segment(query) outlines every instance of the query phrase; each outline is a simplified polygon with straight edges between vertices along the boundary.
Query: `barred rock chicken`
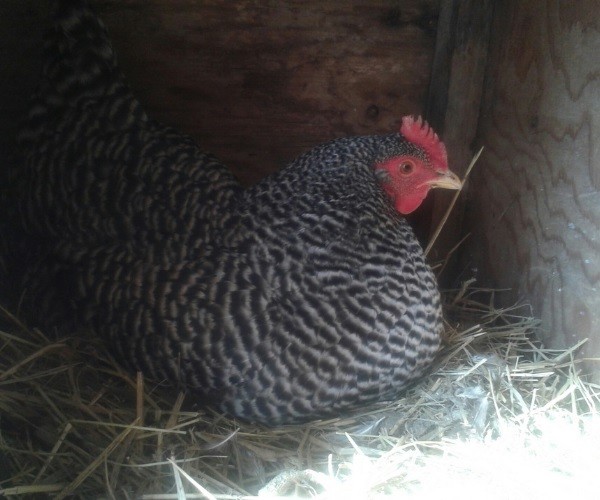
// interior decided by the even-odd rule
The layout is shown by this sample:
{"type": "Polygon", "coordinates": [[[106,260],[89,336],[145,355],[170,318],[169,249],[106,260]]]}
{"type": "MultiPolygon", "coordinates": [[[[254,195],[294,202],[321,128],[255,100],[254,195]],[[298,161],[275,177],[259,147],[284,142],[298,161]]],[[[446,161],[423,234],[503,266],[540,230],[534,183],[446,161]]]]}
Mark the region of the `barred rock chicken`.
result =
{"type": "Polygon", "coordinates": [[[419,245],[402,215],[415,210],[432,187],[459,188],[459,179],[448,170],[445,146],[423,120],[403,117],[400,132],[382,136],[342,138],[313,149],[251,188],[244,190],[221,163],[182,135],[151,120],[130,91],[118,67],[104,26],[81,0],[68,0],[60,2],[55,27],[48,39],[42,81],[35,96],[20,140],[25,162],[15,174],[22,227],[32,252],[21,286],[25,296],[47,326],[65,326],[69,318],[101,335],[122,363],[157,379],[185,386],[203,403],[211,403],[230,415],[271,425],[302,421],[340,413],[361,404],[393,398],[410,381],[423,375],[438,349],[442,327],[439,292],[419,245]]]}

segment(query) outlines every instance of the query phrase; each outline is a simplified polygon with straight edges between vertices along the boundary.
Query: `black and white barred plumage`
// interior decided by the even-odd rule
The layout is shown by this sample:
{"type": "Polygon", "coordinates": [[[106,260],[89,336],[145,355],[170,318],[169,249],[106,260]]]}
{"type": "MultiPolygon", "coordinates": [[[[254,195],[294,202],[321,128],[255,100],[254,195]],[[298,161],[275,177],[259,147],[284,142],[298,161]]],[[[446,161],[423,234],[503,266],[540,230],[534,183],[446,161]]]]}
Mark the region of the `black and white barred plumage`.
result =
{"type": "Polygon", "coordinates": [[[149,119],[123,80],[103,26],[81,0],[61,1],[56,25],[48,44],[43,78],[20,141],[26,162],[15,175],[23,226],[34,249],[23,285],[27,300],[37,308],[40,317],[55,325],[74,317],[79,326],[90,326],[105,338],[122,363],[158,379],[182,383],[200,397],[232,415],[273,425],[338,414],[362,403],[393,398],[410,381],[422,375],[438,350],[442,327],[439,295],[435,280],[410,229],[380,187],[373,169],[375,162],[403,153],[425,154],[398,134],[337,140],[302,155],[283,170],[245,191],[217,159],[201,151],[192,140],[149,119]]]}

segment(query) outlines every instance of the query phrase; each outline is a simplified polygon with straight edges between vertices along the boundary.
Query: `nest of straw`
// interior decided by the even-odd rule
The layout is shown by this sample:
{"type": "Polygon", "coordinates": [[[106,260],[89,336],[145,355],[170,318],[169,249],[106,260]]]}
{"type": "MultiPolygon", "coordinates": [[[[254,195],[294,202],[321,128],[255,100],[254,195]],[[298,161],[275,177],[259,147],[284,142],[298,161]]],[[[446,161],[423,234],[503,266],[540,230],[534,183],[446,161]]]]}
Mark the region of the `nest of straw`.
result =
{"type": "Polygon", "coordinates": [[[583,381],[573,354],[578,346],[562,352],[544,349],[532,339],[539,323],[518,310],[495,310],[491,291],[485,303],[473,298],[487,293],[466,288],[445,294],[447,324],[445,345],[430,375],[409,389],[399,401],[375,405],[346,417],[297,426],[270,429],[229,419],[206,409],[193,409],[183,395],[124,373],[99,343],[81,337],[50,339],[37,330],[29,330],[4,311],[7,326],[0,333],[0,494],[9,497],[31,497],[41,493],[52,497],[169,499],[204,498],[214,499],[303,497],[310,498],[376,498],[404,494],[426,499],[435,493],[449,498],[472,498],[479,494],[489,498],[538,498],[545,485],[551,488],[548,499],[593,487],[600,456],[600,427],[597,420],[600,387],[583,381]]]}

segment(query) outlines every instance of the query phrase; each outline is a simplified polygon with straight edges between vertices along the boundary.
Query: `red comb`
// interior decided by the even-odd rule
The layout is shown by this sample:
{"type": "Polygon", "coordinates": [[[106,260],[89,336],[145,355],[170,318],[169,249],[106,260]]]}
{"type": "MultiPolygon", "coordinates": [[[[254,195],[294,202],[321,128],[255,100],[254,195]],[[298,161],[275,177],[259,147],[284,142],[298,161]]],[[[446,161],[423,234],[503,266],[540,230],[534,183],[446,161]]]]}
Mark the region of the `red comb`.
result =
{"type": "Polygon", "coordinates": [[[403,117],[400,132],[407,140],[422,148],[430,158],[435,168],[443,170],[448,170],[447,158],[447,154],[445,146],[438,136],[427,123],[420,116],[415,120],[411,115],[403,117]]]}

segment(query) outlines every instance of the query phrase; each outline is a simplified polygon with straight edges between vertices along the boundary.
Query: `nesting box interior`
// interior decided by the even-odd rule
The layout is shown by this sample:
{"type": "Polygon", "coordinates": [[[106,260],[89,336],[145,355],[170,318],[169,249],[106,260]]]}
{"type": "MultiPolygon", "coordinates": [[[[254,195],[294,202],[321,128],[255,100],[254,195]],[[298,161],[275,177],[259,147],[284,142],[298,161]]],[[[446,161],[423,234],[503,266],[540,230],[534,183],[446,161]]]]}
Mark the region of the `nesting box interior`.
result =
{"type": "MultiPolygon", "coordinates": [[[[313,146],[338,137],[387,133],[398,129],[402,115],[423,115],[445,141],[452,170],[464,177],[473,155],[484,148],[447,220],[444,216],[454,194],[434,191],[410,220],[425,247],[444,219],[443,229],[427,258],[435,264],[442,287],[459,289],[467,283],[494,290],[495,303],[475,310],[483,327],[467,329],[462,344],[454,338],[449,350],[466,353],[469,363],[461,375],[450,356],[445,357],[445,374],[394,405],[393,423],[376,436],[378,423],[364,430],[362,418],[342,420],[329,443],[330,422],[269,433],[253,427],[246,433],[239,424],[209,413],[181,411],[183,398],[148,395],[139,376],[136,383],[94,350],[82,363],[69,343],[54,342],[34,330],[31,338],[3,335],[0,361],[17,359],[0,377],[6,400],[0,400],[2,413],[18,415],[5,428],[27,423],[25,452],[14,447],[15,457],[25,456],[19,469],[37,492],[72,494],[93,470],[98,473],[100,488],[118,483],[128,472],[130,454],[145,447],[159,458],[191,445],[190,456],[210,455],[201,477],[210,483],[215,477],[229,488],[235,474],[239,480],[234,494],[245,494],[285,463],[335,448],[350,428],[374,441],[378,459],[370,474],[386,473],[392,454],[380,452],[383,440],[408,450],[403,437],[415,430],[408,416],[419,413],[418,425],[440,424],[433,437],[444,441],[468,419],[480,437],[499,430],[515,413],[508,403],[523,406],[526,417],[513,419],[526,426],[557,401],[579,410],[578,389],[593,413],[599,397],[565,384],[558,394],[552,391],[563,384],[563,361],[571,355],[532,354],[529,335],[538,322],[520,315],[539,318],[539,337],[548,348],[564,349],[587,340],[575,352],[589,372],[599,374],[600,325],[600,10],[595,0],[573,2],[529,0],[296,0],[274,1],[244,0],[89,0],[108,30],[122,69],[136,96],[151,116],[193,137],[201,146],[221,159],[245,185],[252,185],[313,146]],[[484,351],[502,334],[507,342],[505,359],[478,360],[466,347],[484,339],[484,351]],[[72,460],[65,468],[48,452],[28,463],[32,445],[27,433],[72,460]],[[233,447],[221,470],[212,468],[213,451],[223,452],[222,445],[233,447]],[[444,387],[451,405],[432,405],[444,387]],[[41,379],[54,380],[53,393],[42,391],[41,379]],[[457,398],[466,401],[457,420],[453,404],[457,398]],[[511,383],[516,380],[528,388],[524,399],[511,383]],[[61,414],[56,401],[73,411],[75,416],[61,414]],[[520,303],[519,314],[498,310],[520,303]],[[99,423],[88,442],[83,431],[99,423]],[[490,422],[489,414],[501,420],[496,429],[490,422]],[[518,371],[524,358],[530,371],[518,371]],[[43,368],[23,373],[37,363],[43,368]],[[47,366],[39,360],[51,353],[47,366]],[[233,436],[243,445],[235,449],[233,436]],[[66,480],[53,467],[62,468],[66,480]]],[[[43,33],[51,24],[51,3],[46,0],[2,0],[0,8],[0,170],[15,160],[17,132],[40,73],[43,33]]],[[[10,453],[0,432],[0,487],[5,487],[10,453]]],[[[586,443],[597,457],[596,441],[580,437],[566,448],[578,455],[586,443]]],[[[543,461],[550,446],[525,468],[524,488],[530,485],[530,468],[543,461]]],[[[571,476],[594,478],[593,473],[575,463],[571,476]]],[[[463,289],[446,306],[455,315],[463,289]]],[[[559,446],[553,470],[567,463],[559,446]]],[[[411,436],[432,442],[428,428],[411,436]]],[[[157,471],[144,462],[145,482],[157,471]]],[[[482,456],[473,461],[487,464],[488,441],[482,456]]],[[[441,471],[439,465],[423,482],[441,471]]],[[[485,483],[483,495],[493,490],[485,483]]]]}
{"type": "MultiPolygon", "coordinates": [[[[125,1],[92,0],[92,4],[106,23],[128,81],[152,116],[189,134],[226,163],[245,184],[252,184],[314,145],[339,136],[385,133],[397,128],[401,115],[424,114],[445,140],[453,169],[463,174],[472,155],[483,145],[484,151],[432,254],[432,259],[450,259],[441,281],[452,286],[476,277],[478,284],[507,290],[500,295],[502,306],[518,301],[531,306],[532,314],[543,319],[543,338],[551,346],[564,347],[589,337],[580,355],[588,357],[600,354],[599,316],[600,244],[600,153],[598,127],[599,106],[598,9],[594,1],[571,4],[560,2],[439,2],[432,0],[317,2],[125,1]]],[[[0,144],[5,159],[10,157],[18,124],[39,73],[42,34],[49,24],[49,3],[35,0],[9,0],[0,6],[2,80],[0,84],[0,144]]],[[[437,192],[413,219],[418,235],[426,242],[452,196],[437,192]]]]}

